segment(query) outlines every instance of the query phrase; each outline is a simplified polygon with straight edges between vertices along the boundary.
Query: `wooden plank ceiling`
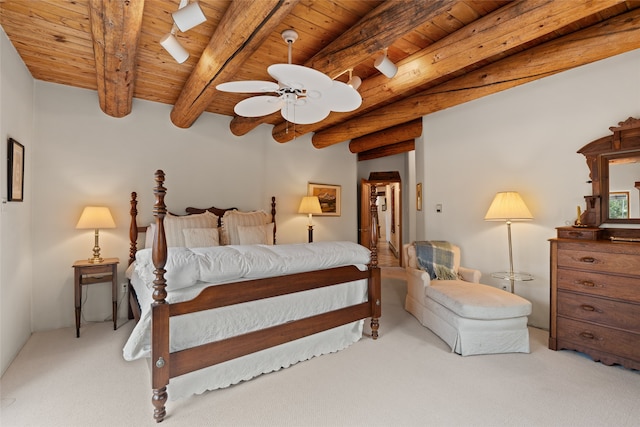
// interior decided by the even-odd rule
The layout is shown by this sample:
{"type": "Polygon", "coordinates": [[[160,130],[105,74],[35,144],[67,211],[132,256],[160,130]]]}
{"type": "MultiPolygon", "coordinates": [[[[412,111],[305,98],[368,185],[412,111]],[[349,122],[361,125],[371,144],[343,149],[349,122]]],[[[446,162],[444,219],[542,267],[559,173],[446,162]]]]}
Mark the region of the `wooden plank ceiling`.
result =
{"type": "Polygon", "coordinates": [[[185,63],[177,64],[157,42],[173,28],[172,13],[178,9],[179,0],[3,0],[0,4],[0,23],[35,79],[89,89],[97,91],[101,109],[110,116],[123,117],[131,112],[133,97],[173,105],[169,120],[182,129],[191,126],[204,111],[233,117],[229,131],[243,136],[262,123],[273,124],[273,138],[282,144],[306,133],[313,133],[312,142],[318,149],[349,140],[350,150],[362,160],[413,150],[413,139],[422,133],[421,116],[640,47],[640,1],[599,0],[595,1],[536,0],[505,1],[497,0],[384,0],[199,0],[207,21],[185,33],[177,32],[177,38],[191,55],[185,63]],[[267,65],[287,62],[287,47],[280,36],[285,29],[295,29],[300,36],[293,46],[293,63],[311,67],[341,81],[347,81],[349,68],[364,81],[359,89],[364,102],[355,112],[333,113],[320,123],[295,126],[284,121],[278,112],[263,118],[234,117],[234,104],[251,95],[216,91],[216,84],[239,80],[273,80],[267,72],[267,65]],[[374,58],[385,49],[400,71],[392,78],[385,77],[373,67],[374,58]]]}

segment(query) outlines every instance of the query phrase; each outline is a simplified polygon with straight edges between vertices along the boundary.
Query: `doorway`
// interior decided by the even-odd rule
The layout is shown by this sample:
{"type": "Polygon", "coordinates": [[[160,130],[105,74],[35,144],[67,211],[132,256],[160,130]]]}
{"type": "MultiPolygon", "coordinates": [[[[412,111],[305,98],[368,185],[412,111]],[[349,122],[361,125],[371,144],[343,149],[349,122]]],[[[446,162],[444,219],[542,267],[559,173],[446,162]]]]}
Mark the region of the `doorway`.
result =
{"type": "Polygon", "coordinates": [[[371,247],[371,232],[370,215],[371,189],[375,186],[376,196],[378,226],[377,233],[378,239],[377,246],[379,267],[396,267],[402,265],[402,200],[401,181],[399,172],[371,172],[368,179],[362,179],[360,188],[359,243],[367,247],[371,247]]]}

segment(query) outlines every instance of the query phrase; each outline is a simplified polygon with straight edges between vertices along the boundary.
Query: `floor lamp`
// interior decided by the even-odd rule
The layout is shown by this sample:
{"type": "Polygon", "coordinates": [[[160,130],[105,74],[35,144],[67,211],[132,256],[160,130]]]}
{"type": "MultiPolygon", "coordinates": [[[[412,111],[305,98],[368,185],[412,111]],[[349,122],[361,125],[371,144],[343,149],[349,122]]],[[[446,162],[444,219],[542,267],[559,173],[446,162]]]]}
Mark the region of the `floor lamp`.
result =
{"type": "Polygon", "coordinates": [[[304,214],[308,214],[309,221],[308,226],[308,242],[311,243],[313,242],[313,233],[312,214],[321,214],[322,212],[319,200],[317,196],[305,196],[302,200],[299,209],[298,213],[304,214]]]}
{"type": "Polygon", "coordinates": [[[509,191],[507,192],[501,192],[497,193],[490,206],[484,218],[487,221],[506,221],[508,233],[509,265],[509,271],[507,274],[495,273],[493,277],[505,279],[509,279],[510,283],[510,292],[514,293],[514,280],[531,280],[531,276],[524,273],[515,273],[513,267],[511,228],[511,222],[518,220],[529,220],[534,219],[532,215],[518,192],[509,191]]]}

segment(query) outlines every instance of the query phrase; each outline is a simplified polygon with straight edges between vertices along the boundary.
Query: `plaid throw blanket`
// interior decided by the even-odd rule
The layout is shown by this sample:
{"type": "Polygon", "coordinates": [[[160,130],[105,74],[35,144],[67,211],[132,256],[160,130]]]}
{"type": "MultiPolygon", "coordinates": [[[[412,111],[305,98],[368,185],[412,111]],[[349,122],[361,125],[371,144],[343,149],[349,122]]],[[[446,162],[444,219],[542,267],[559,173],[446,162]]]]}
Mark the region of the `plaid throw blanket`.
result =
{"type": "Polygon", "coordinates": [[[417,263],[420,268],[428,273],[431,279],[450,280],[454,280],[458,278],[454,268],[454,258],[453,247],[451,243],[444,241],[418,241],[414,243],[416,249],[417,263]]]}

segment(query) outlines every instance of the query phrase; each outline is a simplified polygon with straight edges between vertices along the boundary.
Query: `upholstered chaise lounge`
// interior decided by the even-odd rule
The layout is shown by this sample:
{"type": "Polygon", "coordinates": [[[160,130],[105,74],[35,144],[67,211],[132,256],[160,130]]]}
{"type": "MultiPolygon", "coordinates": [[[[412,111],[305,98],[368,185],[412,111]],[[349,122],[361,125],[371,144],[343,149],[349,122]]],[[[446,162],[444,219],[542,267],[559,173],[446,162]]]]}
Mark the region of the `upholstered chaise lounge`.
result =
{"type": "Polygon", "coordinates": [[[531,303],[523,298],[497,288],[479,283],[481,275],[481,271],[460,267],[460,248],[451,244],[453,255],[453,269],[459,278],[452,280],[432,280],[428,272],[420,269],[414,242],[403,246],[407,281],[407,294],[404,308],[418,319],[420,323],[430,329],[451,347],[452,351],[464,356],[482,354],[520,352],[529,353],[529,335],[527,327],[527,317],[531,312],[531,303]]]}

